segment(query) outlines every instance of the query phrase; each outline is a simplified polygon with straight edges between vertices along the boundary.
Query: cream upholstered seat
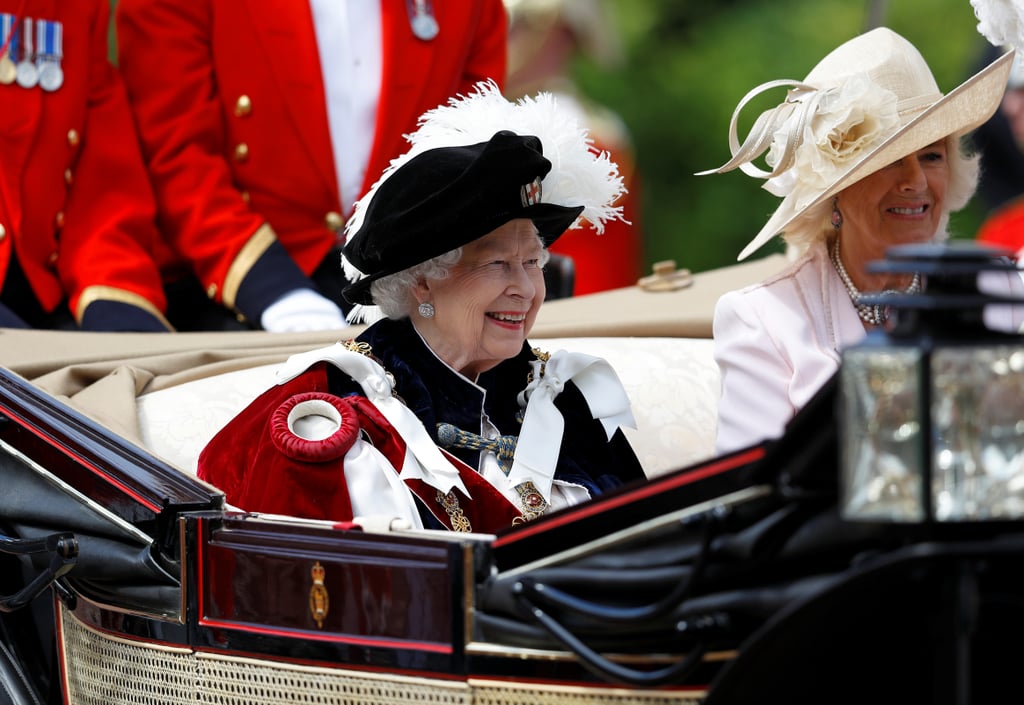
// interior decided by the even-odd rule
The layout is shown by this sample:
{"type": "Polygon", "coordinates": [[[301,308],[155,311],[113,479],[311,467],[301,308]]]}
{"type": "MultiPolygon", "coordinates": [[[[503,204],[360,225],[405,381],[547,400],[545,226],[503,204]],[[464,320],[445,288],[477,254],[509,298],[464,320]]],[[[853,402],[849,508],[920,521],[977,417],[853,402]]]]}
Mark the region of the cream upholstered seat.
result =
{"type": "MultiPolygon", "coordinates": [[[[549,352],[564,349],[605,358],[616,370],[631,401],[638,428],[625,430],[649,477],[692,464],[713,456],[719,375],[712,356],[712,340],[701,338],[584,337],[531,339],[533,345],[549,352]]],[[[137,402],[138,416],[143,442],[150,451],[185,471],[195,472],[199,453],[212,436],[259,394],[274,384],[275,363],[203,378],[139,396],[137,402]]]]}

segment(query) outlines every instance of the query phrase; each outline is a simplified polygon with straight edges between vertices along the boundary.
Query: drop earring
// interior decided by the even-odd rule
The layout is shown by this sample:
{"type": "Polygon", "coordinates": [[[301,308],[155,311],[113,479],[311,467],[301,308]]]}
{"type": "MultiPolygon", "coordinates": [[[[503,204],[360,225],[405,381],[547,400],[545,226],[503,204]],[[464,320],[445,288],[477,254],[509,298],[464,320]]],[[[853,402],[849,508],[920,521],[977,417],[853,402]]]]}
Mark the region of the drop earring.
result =
{"type": "Polygon", "coordinates": [[[838,198],[834,197],[832,203],[831,224],[836,231],[841,229],[843,222],[843,218],[838,206],[838,198]]]}
{"type": "Polygon", "coordinates": [[[418,312],[421,317],[426,318],[432,318],[435,314],[435,309],[433,305],[429,302],[423,302],[418,305],[418,312]]]}

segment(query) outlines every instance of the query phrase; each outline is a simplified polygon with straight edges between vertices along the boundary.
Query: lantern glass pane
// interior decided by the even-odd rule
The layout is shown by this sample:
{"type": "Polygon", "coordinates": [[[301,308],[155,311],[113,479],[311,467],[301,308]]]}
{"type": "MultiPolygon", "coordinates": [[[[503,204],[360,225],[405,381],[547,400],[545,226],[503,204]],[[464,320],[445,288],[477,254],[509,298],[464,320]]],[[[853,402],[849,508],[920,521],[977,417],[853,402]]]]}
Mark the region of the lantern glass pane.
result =
{"type": "Polygon", "coordinates": [[[844,353],[841,369],[840,425],[841,433],[841,505],[844,518],[900,522],[919,522],[924,519],[923,492],[923,461],[925,457],[921,439],[920,368],[923,356],[916,348],[851,348],[844,353]]]}
{"type": "Polygon", "coordinates": [[[1024,513],[1024,348],[1016,346],[942,348],[933,353],[931,365],[933,444],[933,499],[936,519],[946,521],[1020,518],[1024,513]]]}

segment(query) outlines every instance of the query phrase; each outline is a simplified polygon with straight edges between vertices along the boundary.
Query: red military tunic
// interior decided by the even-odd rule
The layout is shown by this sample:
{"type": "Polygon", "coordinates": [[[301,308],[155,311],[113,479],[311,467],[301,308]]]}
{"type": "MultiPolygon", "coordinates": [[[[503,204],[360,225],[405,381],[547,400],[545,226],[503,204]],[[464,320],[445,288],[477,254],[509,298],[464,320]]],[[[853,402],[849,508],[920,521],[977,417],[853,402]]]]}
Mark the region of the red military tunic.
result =
{"type": "Polygon", "coordinates": [[[42,310],[53,312],[66,296],[71,312],[79,323],[88,304],[100,301],[127,304],[160,322],[165,301],[157,268],[150,254],[156,243],[155,208],[121,79],[108,58],[109,1],[105,0],[0,0],[0,14],[18,17],[18,25],[23,28],[25,18],[61,24],[63,81],[56,90],[0,82],[0,284],[7,278],[15,255],[42,310]]]}
{"type": "MultiPolygon", "coordinates": [[[[277,276],[295,266],[283,260],[284,249],[305,276],[310,274],[338,242],[347,209],[340,201],[315,31],[309,3],[292,0],[118,0],[117,20],[120,66],[125,77],[158,200],[163,233],[178,254],[188,260],[210,297],[254,320],[270,302],[301,282],[295,279],[275,285],[263,275],[246,280],[252,272],[277,276]],[[244,300],[258,278],[264,291],[244,300]]],[[[430,42],[419,39],[411,31],[406,0],[381,0],[382,38],[382,82],[376,130],[363,191],[375,182],[390,161],[408,149],[403,135],[414,130],[419,115],[490,77],[502,83],[505,79],[507,18],[501,0],[430,0],[440,31],[430,42]]]]}
{"type": "Polygon", "coordinates": [[[977,240],[982,243],[1010,250],[1020,259],[1020,252],[1024,247],[1024,198],[1017,198],[1002,207],[990,216],[982,225],[977,234],[977,240]]]}

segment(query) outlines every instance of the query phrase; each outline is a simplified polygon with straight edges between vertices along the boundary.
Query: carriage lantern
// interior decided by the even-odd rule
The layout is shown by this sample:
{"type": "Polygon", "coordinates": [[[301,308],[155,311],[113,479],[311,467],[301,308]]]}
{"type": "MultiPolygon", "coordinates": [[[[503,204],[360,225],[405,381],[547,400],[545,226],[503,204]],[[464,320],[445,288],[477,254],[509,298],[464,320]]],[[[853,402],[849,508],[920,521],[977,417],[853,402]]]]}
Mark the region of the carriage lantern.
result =
{"type": "Polygon", "coordinates": [[[926,283],[922,294],[883,293],[865,297],[864,303],[889,307],[891,314],[886,325],[842,353],[837,414],[840,432],[840,506],[846,519],[899,523],[958,522],[1017,519],[1024,516],[1024,336],[989,329],[986,317],[1009,314],[1008,303],[1024,301],[1010,297],[1009,292],[993,293],[985,282],[1020,276],[1014,264],[999,251],[964,242],[941,245],[909,245],[889,249],[885,260],[869,263],[868,272],[921,273],[926,283]]]}

